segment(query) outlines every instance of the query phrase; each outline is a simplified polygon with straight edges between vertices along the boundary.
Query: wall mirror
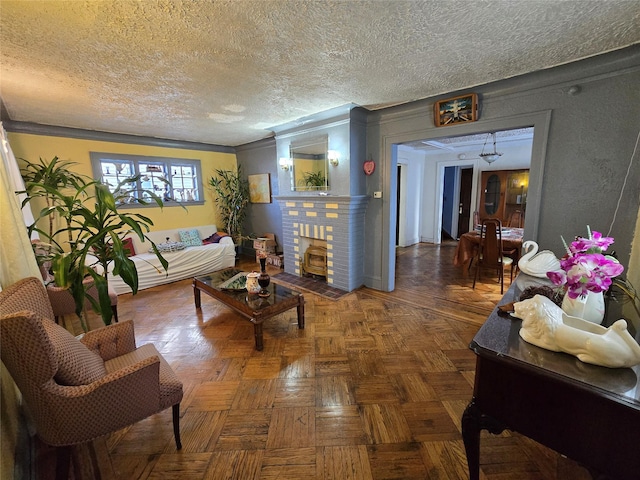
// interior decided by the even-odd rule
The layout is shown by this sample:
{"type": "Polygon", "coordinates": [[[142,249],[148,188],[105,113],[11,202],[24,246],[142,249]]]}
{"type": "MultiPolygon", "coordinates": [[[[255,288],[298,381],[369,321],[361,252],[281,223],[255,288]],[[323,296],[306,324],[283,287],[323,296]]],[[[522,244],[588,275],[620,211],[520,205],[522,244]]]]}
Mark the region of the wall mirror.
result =
{"type": "Polygon", "coordinates": [[[328,142],[328,135],[311,139],[292,142],[290,146],[290,156],[293,165],[292,176],[292,190],[297,191],[324,191],[328,190],[328,162],[327,158],[328,142]]]}

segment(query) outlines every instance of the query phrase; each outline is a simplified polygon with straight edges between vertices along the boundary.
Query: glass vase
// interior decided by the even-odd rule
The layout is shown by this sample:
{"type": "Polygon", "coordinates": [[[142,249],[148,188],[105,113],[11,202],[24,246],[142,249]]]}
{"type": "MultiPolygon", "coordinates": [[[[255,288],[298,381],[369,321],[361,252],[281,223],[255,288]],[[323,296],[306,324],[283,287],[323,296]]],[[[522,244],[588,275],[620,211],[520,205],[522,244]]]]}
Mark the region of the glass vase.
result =
{"type": "Polygon", "coordinates": [[[270,283],[270,277],[266,271],[266,258],[259,258],[260,263],[261,271],[258,278],[258,282],[262,290],[259,292],[259,296],[264,297],[268,297],[270,294],[267,289],[270,283]]]}

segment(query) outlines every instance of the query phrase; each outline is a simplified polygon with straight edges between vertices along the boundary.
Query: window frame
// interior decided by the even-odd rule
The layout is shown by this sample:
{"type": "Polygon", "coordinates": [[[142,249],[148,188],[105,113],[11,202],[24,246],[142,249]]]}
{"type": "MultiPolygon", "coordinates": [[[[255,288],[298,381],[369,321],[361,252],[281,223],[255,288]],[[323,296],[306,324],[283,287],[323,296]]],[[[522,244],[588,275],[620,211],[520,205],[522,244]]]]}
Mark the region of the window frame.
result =
{"type": "MultiPolygon", "coordinates": [[[[133,171],[132,176],[147,173],[140,171],[140,164],[162,164],[166,172],[171,172],[172,168],[177,167],[183,167],[187,166],[194,169],[196,178],[194,182],[194,187],[198,193],[198,200],[172,200],[175,198],[174,191],[176,188],[170,178],[168,179],[170,187],[171,200],[165,200],[163,197],[163,205],[169,207],[176,206],[205,205],[202,175],[201,161],[198,159],[192,159],[177,157],[168,157],[150,156],[126,154],[119,154],[104,152],[90,152],[91,161],[94,178],[99,180],[104,183],[102,167],[103,162],[114,161],[131,164],[133,171]]],[[[157,205],[152,199],[146,199],[148,204],[144,205],[137,202],[131,203],[118,203],[118,208],[136,208],[157,207],[157,205]]],[[[136,190],[139,194],[143,189],[141,181],[138,181],[136,190]]],[[[154,176],[152,174],[151,179],[152,184],[154,176]]]]}

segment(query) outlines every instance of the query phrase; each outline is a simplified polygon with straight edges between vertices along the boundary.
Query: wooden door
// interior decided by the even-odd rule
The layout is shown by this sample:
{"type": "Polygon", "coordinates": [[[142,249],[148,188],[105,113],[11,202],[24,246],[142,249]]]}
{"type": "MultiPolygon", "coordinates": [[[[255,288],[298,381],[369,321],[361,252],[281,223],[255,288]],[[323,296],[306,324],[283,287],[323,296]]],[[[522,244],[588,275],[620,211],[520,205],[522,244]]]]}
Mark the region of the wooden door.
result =
{"type": "Polygon", "coordinates": [[[473,168],[463,168],[461,171],[460,194],[459,203],[459,208],[458,231],[457,238],[459,238],[465,233],[469,232],[469,225],[471,214],[471,198],[472,186],[473,168]]]}

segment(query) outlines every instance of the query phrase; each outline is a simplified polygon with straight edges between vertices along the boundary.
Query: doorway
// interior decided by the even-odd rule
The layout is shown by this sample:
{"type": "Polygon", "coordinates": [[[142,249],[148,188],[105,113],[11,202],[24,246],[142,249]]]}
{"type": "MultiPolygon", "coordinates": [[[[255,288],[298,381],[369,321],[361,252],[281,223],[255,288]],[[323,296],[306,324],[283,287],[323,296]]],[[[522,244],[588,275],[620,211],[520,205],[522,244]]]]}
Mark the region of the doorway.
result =
{"type": "MultiPolygon", "coordinates": [[[[473,212],[479,210],[478,205],[480,198],[480,181],[482,173],[488,171],[529,169],[531,165],[533,142],[533,127],[480,132],[470,135],[446,137],[408,142],[399,146],[403,163],[408,162],[421,163],[419,184],[414,190],[421,193],[408,199],[404,197],[411,194],[405,189],[400,192],[396,191],[400,203],[415,205],[417,210],[414,221],[420,225],[420,231],[416,234],[420,242],[440,244],[443,238],[450,237],[456,239],[472,228],[473,212]],[[493,163],[486,162],[480,155],[487,141],[495,133],[498,147],[502,154],[498,160],[493,163]]],[[[403,221],[409,220],[400,207],[398,218],[400,233],[403,229],[403,221]]]]}
{"type": "MultiPolygon", "coordinates": [[[[470,214],[471,219],[479,201],[479,168],[504,168],[509,158],[506,154],[492,166],[482,160],[479,155],[487,133],[523,129],[529,129],[533,134],[529,144],[528,166],[530,170],[530,179],[528,199],[528,214],[524,234],[527,238],[535,240],[538,232],[539,208],[547,142],[551,118],[551,111],[542,111],[536,113],[520,115],[456,126],[447,131],[456,131],[456,136],[442,137],[442,130],[434,128],[385,136],[382,148],[383,155],[390,171],[383,185],[390,193],[390,202],[382,208],[382,227],[386,230],[382,237],[381,270],[378,284],[383,291],[392,291],[395,287],[395,261],[397,205],[397,166],[402,150],[406,148],[411,149],[418,142],[424,145],[435,143],[448,153],[449,165],[462,167],[466,166],[473,170],[470,214]],[[459,153],[448,144],[463,136],[482,136],[482,143],[469,152],[471,158],[467,158],[464,152],[459,153]]],[[[416,224],[420,224],[420,242],[433,243],[441,243],[440,230],[441,223],[442,185],[444,174],[444,160],[441,156],[442,161],[423,159],[421,166],[420,185],[404,190],[404,195],[420,192],[416,202],[410,204],[416,206],[416,224]]],[[[503,149],[503,144],[498,137],[498,150],[503,149]]]]}
{"type": "Polygon", "coordinates": [[[471,201],[473,181],[473,167],[446,166],[444,169],[444,182],[443,187],[441,240],[458,240],[460,236],[469,231],[472,207],[471,206],[471,201]]]}

